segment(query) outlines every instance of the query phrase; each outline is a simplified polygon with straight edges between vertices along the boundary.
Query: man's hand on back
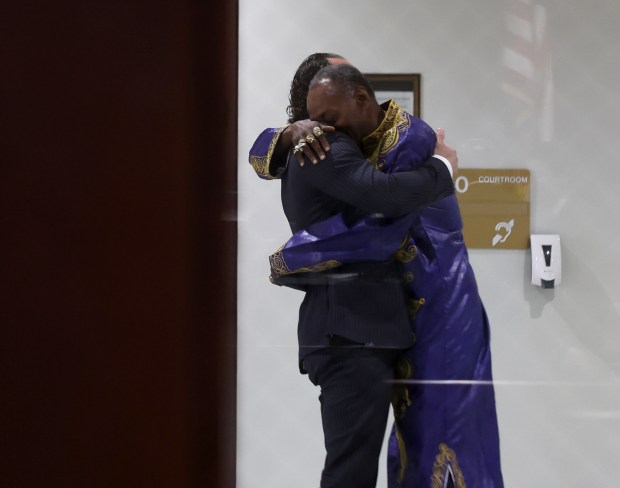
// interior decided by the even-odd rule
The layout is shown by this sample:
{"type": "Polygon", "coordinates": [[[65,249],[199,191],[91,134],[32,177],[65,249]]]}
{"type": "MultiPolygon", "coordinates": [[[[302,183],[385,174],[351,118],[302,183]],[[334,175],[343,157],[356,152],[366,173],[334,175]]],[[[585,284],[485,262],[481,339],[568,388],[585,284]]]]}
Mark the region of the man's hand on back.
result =
{"type": "Polygon", "coordinates": [[[447,159],[452,167],[452,171],[453,179],[456,175],[458,170],[458,156],[456,150],[451,147],[445,143],[445,130],[441,128],[436,129],[437,139],[435,151],[435,154],[443,157],[447,159]]]}

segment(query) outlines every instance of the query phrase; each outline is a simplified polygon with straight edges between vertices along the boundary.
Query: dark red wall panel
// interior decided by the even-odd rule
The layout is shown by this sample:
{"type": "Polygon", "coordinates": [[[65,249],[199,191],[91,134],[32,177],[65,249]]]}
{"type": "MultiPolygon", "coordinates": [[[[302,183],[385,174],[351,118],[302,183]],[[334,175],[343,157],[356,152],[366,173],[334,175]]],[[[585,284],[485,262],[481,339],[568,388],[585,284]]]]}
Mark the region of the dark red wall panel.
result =
{"type": "Polygon", "coordinates": [[[4,487],[234,487],[236,312],[236,193],[237,3],[210,10],[201,2],[129,1],[16,2],[3,9],[0,32],[0,52],[3,60],[0,165],[0,397],[0,485],[4,487]]]}

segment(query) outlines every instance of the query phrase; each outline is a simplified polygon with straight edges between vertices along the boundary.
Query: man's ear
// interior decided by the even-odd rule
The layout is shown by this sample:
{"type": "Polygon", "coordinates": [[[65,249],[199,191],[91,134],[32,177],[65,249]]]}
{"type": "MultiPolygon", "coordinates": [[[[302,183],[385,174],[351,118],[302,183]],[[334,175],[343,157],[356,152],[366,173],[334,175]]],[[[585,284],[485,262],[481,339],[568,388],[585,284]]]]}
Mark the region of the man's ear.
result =
{"type": "Polygon", "coordinates": [[[355,88],[354,94],[354,98],[359,105],[363,107],[367,106],[369,104],[370,100],[370,96],[368,92],[363,86],[360,85],[355,88]]]}

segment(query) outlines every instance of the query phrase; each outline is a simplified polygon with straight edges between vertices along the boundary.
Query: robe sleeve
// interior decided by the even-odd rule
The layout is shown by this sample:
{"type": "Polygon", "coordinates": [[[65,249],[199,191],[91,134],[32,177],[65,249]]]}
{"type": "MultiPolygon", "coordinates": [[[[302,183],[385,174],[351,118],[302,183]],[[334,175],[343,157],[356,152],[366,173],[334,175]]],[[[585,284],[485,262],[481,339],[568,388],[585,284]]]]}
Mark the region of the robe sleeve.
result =
{"type": "Polygon", "coordinates": [[[276,145],[282,133],[288,126],[284,126],[279,128],[267,128],[258,136],[251,148],[249,154],[249,163],[260,178],[269,180],[278,179],[286,169],[287,161],[287,157],[286,153],[282,158],[277,158],[274,153],[276,145]]]}

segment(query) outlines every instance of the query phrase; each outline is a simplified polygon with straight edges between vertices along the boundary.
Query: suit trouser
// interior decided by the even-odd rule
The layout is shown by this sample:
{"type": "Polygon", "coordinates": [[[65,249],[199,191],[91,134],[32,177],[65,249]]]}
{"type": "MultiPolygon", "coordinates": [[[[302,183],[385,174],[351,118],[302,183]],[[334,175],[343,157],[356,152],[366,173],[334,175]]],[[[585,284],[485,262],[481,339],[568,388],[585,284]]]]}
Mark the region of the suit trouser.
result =
{"type": "Polygon", "coordinates": [[[320,400],[326,452],[326,459],[321,478],[321,488],[374,488],[376,484],[379,457],[385,434],[392,393],[396,362],[403,352],[399,349],[386,349],[356,345],[333,346],[305,356],[303,363],[311,381],[321,387],[320,400]]]}

